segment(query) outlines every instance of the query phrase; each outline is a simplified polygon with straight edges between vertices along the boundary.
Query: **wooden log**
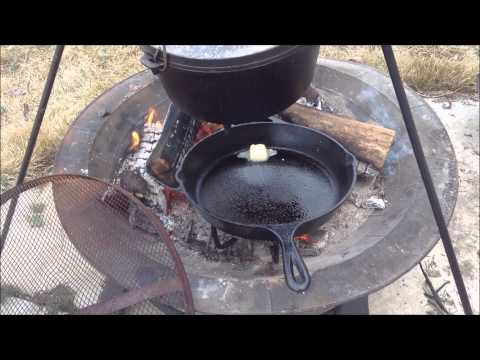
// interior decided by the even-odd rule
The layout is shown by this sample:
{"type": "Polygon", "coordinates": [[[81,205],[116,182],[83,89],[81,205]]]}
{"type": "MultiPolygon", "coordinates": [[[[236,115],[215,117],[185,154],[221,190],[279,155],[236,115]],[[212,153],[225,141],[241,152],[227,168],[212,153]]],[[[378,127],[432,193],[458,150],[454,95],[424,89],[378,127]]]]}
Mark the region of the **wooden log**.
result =
{"type": "Polygon", "coordinates": [[[394,130],[388,129],[375,124],[361,122],[352,118],[335,115],[297,104],[294,104],[283,112],[281,116],[297,124],[308,126],[321,131],[326,134],[337,140],[356,156],[360,160],[370,164],[379,170],[382,170],[389,150],[393,142],[395,134],[394,130]]]}

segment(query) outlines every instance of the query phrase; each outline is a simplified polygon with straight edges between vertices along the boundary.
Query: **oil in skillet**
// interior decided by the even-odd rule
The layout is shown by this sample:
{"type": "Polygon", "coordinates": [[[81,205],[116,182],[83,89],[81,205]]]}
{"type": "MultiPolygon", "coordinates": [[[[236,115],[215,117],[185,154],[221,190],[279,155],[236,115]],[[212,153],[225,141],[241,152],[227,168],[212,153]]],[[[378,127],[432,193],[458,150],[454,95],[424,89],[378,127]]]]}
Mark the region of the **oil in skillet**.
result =
{"type": "Polygon", "coordinates": [[[322,166],[311,159],[291,151],[276,149],[278,153],[264,162],[252,162],[238,157],[234,154],[221,160],[203,179],[199,188],[199,199],[207,210],[218,217],[227,220],[249,224],[273,224],[295,222],[316,216],[334,206],[337,200],[335,186],[326,170],[322,166]]]}

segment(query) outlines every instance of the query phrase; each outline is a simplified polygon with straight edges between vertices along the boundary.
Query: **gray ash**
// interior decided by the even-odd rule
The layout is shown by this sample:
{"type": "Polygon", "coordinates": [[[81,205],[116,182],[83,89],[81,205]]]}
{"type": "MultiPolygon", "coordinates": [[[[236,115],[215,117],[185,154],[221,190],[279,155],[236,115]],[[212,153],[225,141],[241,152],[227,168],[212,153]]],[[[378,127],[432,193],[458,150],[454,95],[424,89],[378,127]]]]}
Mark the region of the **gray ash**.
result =
{"type": "Polygon", "coordinates": [[[314,88],[313,86],[309,86],[304,95],[304,96],[297,100],[297,103],[305,106],[315,108],[318,110],[329,113],[337,113],[337,112],[332,102],[327,98],[323,92],[318,89],[314,88]]]}

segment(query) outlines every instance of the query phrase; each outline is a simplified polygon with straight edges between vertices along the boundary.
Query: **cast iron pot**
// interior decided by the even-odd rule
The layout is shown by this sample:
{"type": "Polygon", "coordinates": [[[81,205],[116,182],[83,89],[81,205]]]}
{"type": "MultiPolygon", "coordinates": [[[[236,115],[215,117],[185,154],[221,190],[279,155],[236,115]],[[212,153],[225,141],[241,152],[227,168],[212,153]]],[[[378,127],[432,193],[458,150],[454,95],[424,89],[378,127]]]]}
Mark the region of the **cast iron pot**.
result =
{"type": "Polygon", "coordinates": [[[249,55],[231,58],[211,59],[199,59],[183,57],[168,53],[168,47],[158,48],[150,46],[141,46],[145,54],[141,60],[144,65],[152,70],[161,81],[170,99],[184,112],[197,119],[228,125],[262,120],[287,108],[302,96],[312,80],[320,46],[296,46],[277,46],[249,55]]]}
{"type": "Polygon", "coordinates": [[[356,181],[356,158],[335,140],[320,132],[307,127],[291,124],[260,122],[234,126],[227,132],[222,130],[203,139],[187,152],[176,175],[181,189],[200,214],[212,225],[230,234],[250,239],[278,241],[282,250],[283,266],[286,282],[290,289],[299,292],[305,291],[310,285],[310,274],[296,248],[294,236],[310,232],[325,222],[349,195],[356,181]],[[251,144],[260,143],[279,152],[266,162],[254,163],[238,157],[238,153],[247,150],[251,144]]]}

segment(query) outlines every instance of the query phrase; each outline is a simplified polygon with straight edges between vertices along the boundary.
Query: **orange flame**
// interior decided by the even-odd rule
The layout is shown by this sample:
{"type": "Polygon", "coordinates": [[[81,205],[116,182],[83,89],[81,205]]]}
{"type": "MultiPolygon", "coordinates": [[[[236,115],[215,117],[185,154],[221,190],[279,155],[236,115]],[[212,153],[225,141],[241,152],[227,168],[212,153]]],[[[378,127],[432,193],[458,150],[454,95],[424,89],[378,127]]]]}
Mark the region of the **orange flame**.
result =
{"type": "Polygon", "coordinates": [[[131,144],[129,148],[130,151],[137,150],[140,144],[140,135],[137,131],[133,131],[131,134],[131,144]]]}
{"type": "Polygon", "coordinates": [[[150,107],[145,118],[145,125],[149,127],[152,126],[153,120],[154,120],[156,116],[156,112],[155,108],[151,107],[150,107]]]}

